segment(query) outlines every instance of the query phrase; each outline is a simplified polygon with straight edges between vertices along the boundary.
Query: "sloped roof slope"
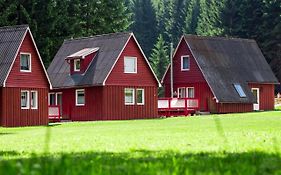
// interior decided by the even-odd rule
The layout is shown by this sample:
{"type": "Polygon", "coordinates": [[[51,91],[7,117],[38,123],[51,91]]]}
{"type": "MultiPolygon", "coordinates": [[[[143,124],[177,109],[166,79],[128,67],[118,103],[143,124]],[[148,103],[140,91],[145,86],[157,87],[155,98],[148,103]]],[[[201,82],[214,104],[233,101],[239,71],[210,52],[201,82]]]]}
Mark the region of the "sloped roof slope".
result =
{"type": "Polygon", "coordinates": [[[0,27],[0,86],[3,86],[6,78],[13,63],[17,53],[23,39],[28,28],[28,25],[20,25],[16,26],[0,27]]]}
{"type": "Polygon", "coordinates": [[[122,51],[130,37],[132,33],[115,33],[111,34],[99,35],[91,37],[65,40],[61,47],[55,56],[53,60],[48,69],[48,73],[54,88],[64,88],[76,86],[94,86],[103,85],[103,83],[110,71],[119,55],[122,51]],[[70,75],[70,65],[65,60],[68,56],[81,50],[87,48],[99,48],[95,57],[92,62],[89,66],[87,71],[83,74],[78,74],[70,75]]]}
{"type": "Polygon", "coordinates": [[[219,102],[232,103],[253,103],[255,100],[250,88],[248,87],[248,83],[266,83],[277,84],[278,82],[277,78],[276,78],[257,44],[254,40],[233,38],[211,37],[206,37],[190,35],[186,35],[183,37],[191,50],[193,55],[205,78],[216,98],[219,102]],[[240,98],[233,85],[239,83],[245,92],[246,96],[245,98],[240,98]]]}

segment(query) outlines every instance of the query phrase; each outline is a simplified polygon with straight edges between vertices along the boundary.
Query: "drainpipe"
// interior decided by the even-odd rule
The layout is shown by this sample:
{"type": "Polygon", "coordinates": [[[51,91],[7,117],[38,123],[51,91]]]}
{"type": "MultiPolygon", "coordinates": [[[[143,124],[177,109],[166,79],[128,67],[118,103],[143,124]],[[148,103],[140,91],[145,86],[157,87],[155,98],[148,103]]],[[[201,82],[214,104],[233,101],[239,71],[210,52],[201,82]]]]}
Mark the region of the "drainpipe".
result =
{"type": "Polygon", "coordinates": [[[171,87],[171,98],[173,98],[173,43],[171,43],[170,46],[170,66],[171,64],[170,71],[170,79],[171,83],[170,81],[171,87]]]}

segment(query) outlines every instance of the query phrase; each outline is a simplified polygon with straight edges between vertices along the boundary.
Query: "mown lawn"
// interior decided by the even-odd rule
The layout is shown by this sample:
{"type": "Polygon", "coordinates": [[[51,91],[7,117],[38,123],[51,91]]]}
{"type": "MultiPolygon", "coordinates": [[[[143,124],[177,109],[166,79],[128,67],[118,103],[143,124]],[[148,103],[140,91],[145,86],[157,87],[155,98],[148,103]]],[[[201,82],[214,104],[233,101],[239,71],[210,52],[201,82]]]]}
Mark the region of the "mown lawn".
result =
{"type": "Polygon", "coordinates": [[[0,174],[84,174],[281,174],[281,110],[272,112],[264,112],[240,114],[217,115],[194,117],[183,117],[163,119],[120,121],[92,122],[78,122],[58,124],[53,124],[48,127],[4,128],[0,128],[0,174]]]}

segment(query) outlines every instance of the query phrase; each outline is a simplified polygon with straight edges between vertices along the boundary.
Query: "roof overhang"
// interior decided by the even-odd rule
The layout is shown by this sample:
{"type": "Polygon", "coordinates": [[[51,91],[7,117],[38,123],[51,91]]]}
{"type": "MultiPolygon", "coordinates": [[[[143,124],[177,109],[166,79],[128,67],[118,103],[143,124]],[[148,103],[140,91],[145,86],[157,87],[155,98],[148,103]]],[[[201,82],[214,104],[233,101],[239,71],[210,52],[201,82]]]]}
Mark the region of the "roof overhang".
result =
{"type": "Polygon", "coordinates": [[[99,47],[94,47],[96,48],[85,48],[68,56],[66,57],[68,58],[64,58],[67,60],[78,59],[83,59],[87,56],[98,51],[99,49],[99,47]]]}

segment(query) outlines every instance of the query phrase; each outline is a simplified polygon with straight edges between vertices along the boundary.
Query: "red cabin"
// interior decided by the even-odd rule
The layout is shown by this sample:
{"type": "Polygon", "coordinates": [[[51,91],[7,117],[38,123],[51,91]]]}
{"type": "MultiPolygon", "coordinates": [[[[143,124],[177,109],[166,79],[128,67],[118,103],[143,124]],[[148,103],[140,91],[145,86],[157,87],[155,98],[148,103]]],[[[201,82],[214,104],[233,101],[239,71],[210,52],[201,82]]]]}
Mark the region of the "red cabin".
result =
{"type": "MultiPolygon", "coordinates": [[[[181,39],[177,47],[173,56],[173,94],[179,98],[192,98],[199,99],[199,110],[215,113],[250,112],[256,110],[274,110],[274,85],[279,83],[278,82],[257,44],[254,40],[214,37],[206,37],[189,35],[185,35],[181,39]]],[[[162,80],[165,88],[165,97],[171,97],[170,66],[169,66],[162,80]]]]}
{"type": "Polygon", "coordinates": [[[20,25],[22,26],[4,27],[0,27],[0,101],[0,125],[3,126],[13,127],[18,126],[44,125],[48,125],[48,105],[47,100],[49,88],[51,88],[50,82],[39,53],[28,25],[20,25]]]}
{"type": "Polygon", "coordinates": [[[62,45],[52,62],[48,70],[49,75],[54,89],[49,94],[49,105],[59,105],[61,109],[61,114],[62,118],[74,121],[109,120],[134,119],[145,118],[153,118],[157,117],[157,95],[159,83],[136,39],[132,33],[117,33],[113,34],[100,35],[91,37],[66,40],[62,45]]]}

